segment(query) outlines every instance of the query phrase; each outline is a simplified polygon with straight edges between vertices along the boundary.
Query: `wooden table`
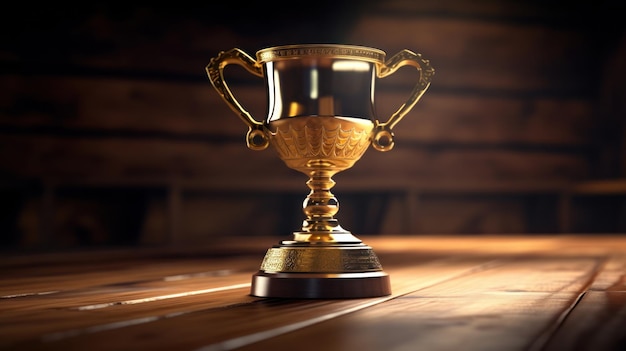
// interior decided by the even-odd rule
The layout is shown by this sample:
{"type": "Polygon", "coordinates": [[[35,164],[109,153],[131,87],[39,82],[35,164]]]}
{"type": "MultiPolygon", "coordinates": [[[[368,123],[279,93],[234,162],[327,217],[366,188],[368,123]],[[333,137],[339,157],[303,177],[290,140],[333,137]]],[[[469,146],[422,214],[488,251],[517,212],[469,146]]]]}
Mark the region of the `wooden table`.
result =
{"type": "Polygon", "coordinates": [[[243,238],[217,240],[210,247],[134,248],[59,253],[3,254],[0,264],[0,348],[4,350],[263,350],[505,350],[626,350],[626,236],[560,236],[422,236],[416,237],[394,236],[360,237],[364,242],[372,246],[391,277],[392,295],[378,298],[333,300],[266,299],[249,296],[251,275],[256,272],[267,248],[284,238],[243,238]]]}

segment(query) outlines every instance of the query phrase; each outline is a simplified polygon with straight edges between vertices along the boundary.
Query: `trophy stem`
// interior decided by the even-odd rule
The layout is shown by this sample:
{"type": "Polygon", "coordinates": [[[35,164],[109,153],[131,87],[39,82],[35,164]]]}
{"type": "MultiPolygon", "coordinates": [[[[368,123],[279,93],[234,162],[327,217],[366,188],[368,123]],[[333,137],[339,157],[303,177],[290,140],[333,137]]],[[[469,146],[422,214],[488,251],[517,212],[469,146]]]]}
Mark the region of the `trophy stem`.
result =
{"type": "Polygon", "coordinates": [[[338,171],[326,168],[315,168],[308,173],[310,178],[306,184],[311,190],[303,203],[303,211],[306,216],[302,226],[302,230],[294,233],[294,239],[296,242],[317,243],[361,243],[361,240],[356,237],[346,230],[342,228],[335,216],[339,210],[339,201],[330,190],[336,183],[331,177],[338,171]]]}
{"type": "Polygon", "coordinates": [[[317,167],[309,171],[310,179],[306,182],[311,191],[303,203],[303,211],[307,217],[303,222],[302,231],[294,233],[294,241],[283,241],[267,251],[259,271],[253,275],[251,290],[251,295],[262,297],[305,298],[359,298],[385,296],[391,293],[389,277],[384,271],[373,249],[341,227],[334,216],[339,211],[339,202],[330,190],[335,184],[331,177],[338,172],[326,162],[320,162],[317,167]]]}

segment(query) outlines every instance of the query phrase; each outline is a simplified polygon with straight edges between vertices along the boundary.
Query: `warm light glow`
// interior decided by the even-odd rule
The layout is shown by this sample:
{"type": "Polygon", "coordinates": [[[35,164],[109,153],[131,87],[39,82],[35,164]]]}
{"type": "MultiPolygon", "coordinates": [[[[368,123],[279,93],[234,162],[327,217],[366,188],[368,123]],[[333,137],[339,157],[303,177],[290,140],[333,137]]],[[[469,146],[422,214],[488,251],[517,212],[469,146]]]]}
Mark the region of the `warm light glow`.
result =
{"type": "Polygon", "coordinates": [[[319,95],[318,90],[318,71],[315,67],[310,70],[310,90],[309,88],[310,99],[314,100],[318,98],[319,95]]]}
{"type": "Polygon", "coordinates": [[[370,68],[370,64],[366,62],[350,60],[339,60],[332,63],[332,71],[368,71],[370,68]]]}
{"type": "Polygon", "coordinates": [[[406,237],[395,237],[388,236],[384,238],[371,237],[367,239],[369,245],[376,247],[379,253],[403,252],[410,248],[432,253],[443,252],[450,254],[455,254],[459,253],[471,255],[496,254],[501,255],[537,253],[542,252],[557,253],[561,255],[580,255],[599,254],[608,248],[599,244],[601,236],[598,235],[581,245],[582,238],[573,246],[567,237],[557,237],[550,235],[536,235],[532,236],[518,235],[482,235],[479,240],[472,236],[462,236],[450,235],[446,236],[445,245],[442,245],[441,237],[436,235],[431,236],[423,235],[419,239],[406,237]]]}
{"type": "Polygon", "coordinates": [[[289,112],[288,116],[292,117],[293,116],[297,116],[303,113],[304,110],[303,105],[295,101],[291,101],[289,105],[289,112]]]}
{"type": "Polygon", "coordinates": [[[270,120],[279,119],[282,113],[282,102],[280,90],[281,89],[280,82],[280,78],[277,70],[275,70],[271,67],[272,63],[270,62],[268,65],[268,72],[273,72],[273,79],[267,79],[268,88],[270,92],[268,101],[269,113],[270,120]]]}
{"type": "Polygon", "coordinates": [[[144,303],[189,296],[212,293],[222,291],[246,288],[250,287],[250,283],[244,283],[242,284],[237,284],[206,289],[201,290],[185,291],[181,293],[176,293],[165,295],[154,296],[150,297],[127,300],[103,303],[80,306],[73,309],[78,310],[94,310],[119,305],[127,305],[144,303]]]}

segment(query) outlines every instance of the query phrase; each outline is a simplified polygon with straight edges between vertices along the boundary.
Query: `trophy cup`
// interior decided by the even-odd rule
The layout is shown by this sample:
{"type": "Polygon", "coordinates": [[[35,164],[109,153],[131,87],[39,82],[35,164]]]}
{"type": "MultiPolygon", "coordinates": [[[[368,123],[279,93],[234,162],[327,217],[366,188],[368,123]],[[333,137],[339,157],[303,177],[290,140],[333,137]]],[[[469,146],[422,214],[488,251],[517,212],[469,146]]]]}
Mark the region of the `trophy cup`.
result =
{"type": "Polygon", "coordinates": [[[220,52],[205,68],[213,86],[225,102],[249,128],[246,137],[247,146],[254,150],[263,150],[271,144],[287,166],[307,175],[310,192],[303,202],[304,221],[301,230],[293,232],[293,240],[285,240],[268,249],[258,272],[253,275],[250,295],[261,297],[296,298],[361,298],[391,295],[390,281],[373,249],[340,225],[335,217],[339,209],[339,202],[330,190],[336,183],[332,178],[335,174],[353,166],[371,144],[378,151],[390,151],[394,145],[392,129],[414,106],[429,86],[434,70],[421,55],[404,49],[387,60],[383,51],[363,46],[326,44],[304,44],[272,47],[259,50],[254,58],[238,48],[220,52]],[[413,66],[419,72],[417,81],[407,101],[383,123],[377,120],[374,105],[375,80],[394,74],[401,66],[413,66]],[[253,75],[264,78],[267,92],[267,115],[263,121],[257,120],[237,102],[225,80],[224,69],[229,64],[240,65],[253,75]]]}

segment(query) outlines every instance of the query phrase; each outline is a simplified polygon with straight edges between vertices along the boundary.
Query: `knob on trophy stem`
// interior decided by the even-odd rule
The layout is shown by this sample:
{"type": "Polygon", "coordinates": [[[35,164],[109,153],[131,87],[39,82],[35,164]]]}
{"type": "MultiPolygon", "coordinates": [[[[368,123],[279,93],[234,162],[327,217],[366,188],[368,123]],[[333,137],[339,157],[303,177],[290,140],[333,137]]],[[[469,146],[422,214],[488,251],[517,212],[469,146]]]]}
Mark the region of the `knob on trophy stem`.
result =
{"type": "Polygon", "coordinates": [[[310,178],[306,184],[310,187],[311,191],[303,203],[303,211],[307,218],[303,222],[302,231],[294,233],[294,240],[298,242],[321,243],[358,243],[362,242],[348,231],[343,229],[334,217],[339,212],[339,202],[330,190],[336,183],[331,177],[336,172],[320,169],[310,171],[310,178]]]}

